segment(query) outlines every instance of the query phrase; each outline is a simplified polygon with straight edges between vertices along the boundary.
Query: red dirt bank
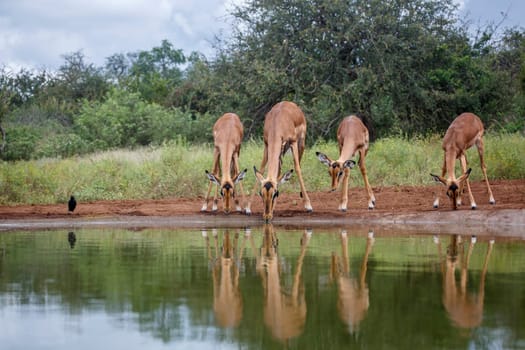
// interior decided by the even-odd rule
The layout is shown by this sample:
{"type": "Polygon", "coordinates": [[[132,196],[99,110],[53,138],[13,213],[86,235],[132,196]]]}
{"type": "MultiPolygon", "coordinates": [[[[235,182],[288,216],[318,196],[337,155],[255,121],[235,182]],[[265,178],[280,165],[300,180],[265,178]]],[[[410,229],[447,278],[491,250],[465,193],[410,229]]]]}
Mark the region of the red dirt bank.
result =
{"type": "MultiPolygon", "coordinates": [[[[437,184],[428,186],[373,187],[376,198],[376,209],[369,211],[367,208],[366,195],[363,188],[350,188],[348,212],[338,212],[339,193],[319,192],[309,193],[314,210],[311,214],[304,211],[302,201],[297,193],[284,193],[279,197],[274,214],[275,219],[290,217],[300,217],[304,219],[317,219],[329,222],[334,219],[344,218],[361,219],[374,218],[391,215],[405,215],[417,216],[421,215],[452,212],[450,204],[444,193],[443,187],[437,184]],[[436,190],[440,192],[441,206],[438,210],[431,208],[436,190]]],[[[67,203],[55,205],[32,205],[0,206],[0,220],[15,220],[55,218],[80,218],[134,216],[177,217],[198,216],[202,218],[211,217],[226,217],[222,211],[201,213],[202,197],[194,198],[175,198],[156,200],[138,200],[79,202],[74,214],[67,214],[67,203]]],[[[471,184],[478,207],[478,211],[471,211],[467,195],[463,197],[464,206],[460,207],[455,215],[467,215],[472,212],[479,212],[488,215],[507,209],[525,209],[525,180],[499,180],[490,182],[496,201],[496,205],[489,205],[486,188],[483,182],[475,182],[471,184]]],[[[253,216],[260,216],[262,208],[260,198],[256,197],[252,206],[253,216]]],[[[232,213],[227,217],[241,219],[244,214],[232,213]]]]}

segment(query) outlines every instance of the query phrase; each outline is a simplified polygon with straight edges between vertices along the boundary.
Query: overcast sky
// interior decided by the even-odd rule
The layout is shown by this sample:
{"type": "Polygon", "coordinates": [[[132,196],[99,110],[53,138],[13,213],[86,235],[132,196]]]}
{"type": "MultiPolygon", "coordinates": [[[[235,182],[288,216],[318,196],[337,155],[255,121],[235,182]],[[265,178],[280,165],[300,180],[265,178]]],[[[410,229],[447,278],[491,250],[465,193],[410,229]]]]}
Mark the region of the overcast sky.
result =
{"type": "MultiPolygon", "coordinates": [[[[124,53],[148,50],[160,44],[163,39],[169,40],[176,49],[182,49],[186,55],[194,51],[202,52],[210,59],[213,55],[212,42],[214,37],[229,27],[225,19],[232,2],[239,3],[243,0],[0,0],[0,66],[5,65],[16,70],[23,68],[38,68],[57,69],[64,61],[62,55],[82,50],[86,60],[100,66],[104,64],[105,58],[116,53],[124,53]]],[[[502,19],[502,12],[507,12],[508,16],[503,25],[509,27],[516,25],[525,27],[525,0],[454,0],[461,5],[461,15],[467,15],[474,24],[497,23],[502,19]]]]}

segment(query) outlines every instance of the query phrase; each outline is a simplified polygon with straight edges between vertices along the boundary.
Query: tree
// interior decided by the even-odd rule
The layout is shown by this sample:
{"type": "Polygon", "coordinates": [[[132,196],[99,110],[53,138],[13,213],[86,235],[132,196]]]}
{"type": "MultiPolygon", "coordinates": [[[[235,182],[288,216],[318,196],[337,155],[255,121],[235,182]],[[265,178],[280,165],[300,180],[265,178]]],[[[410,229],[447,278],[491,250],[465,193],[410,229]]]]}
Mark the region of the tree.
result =
{"type": "MultiPolygon", "coordinates": [[[[350,113],[360,113],[368,118],[374,127],[373,134],[380,136],[396,133],[412,134],[443,130],[456,115],[466,110],[482,113],[492,112],[491,104],[500,101],[506,110],[510,103],[496,91],[504,80],[494,74],[471,45],[467,30],[458,24],[457,7],[452,0],[343,0],[339,1],[317,0],[251,0],[238,5],[232,12],[235,30],[230,40],[221,42],[216,60],[209,65],[213,76],[206,78],[208,90],[201,93],[208,98],[208,110],[227,109],[236,111],[243,116],[248,132],[260,131],[265,114],[274,103],[284,99],[294,100],[306,110],[309,121],[309,133],[315,137],[332,137],[339,120],[350,113]]],[[[484,52],[494,50],[489,41],[484,47],[484,52]]]]}
{"type": "Polygon", "coordinates": [[[182,51],[174,49],[172,44],[168,40],[163,40],[160,46],[154,48],[149,51],[140,51],[128,54],[128,58],[131,63],[129,70],[128,80],[126,83],[132,90],[140,93],[143,98],[150,102],[155,102],[165,106],[169,106],[169,96],[173,89],[181,83],[183,76],[182,71],[179,67],[187,61],[182,51]]]}

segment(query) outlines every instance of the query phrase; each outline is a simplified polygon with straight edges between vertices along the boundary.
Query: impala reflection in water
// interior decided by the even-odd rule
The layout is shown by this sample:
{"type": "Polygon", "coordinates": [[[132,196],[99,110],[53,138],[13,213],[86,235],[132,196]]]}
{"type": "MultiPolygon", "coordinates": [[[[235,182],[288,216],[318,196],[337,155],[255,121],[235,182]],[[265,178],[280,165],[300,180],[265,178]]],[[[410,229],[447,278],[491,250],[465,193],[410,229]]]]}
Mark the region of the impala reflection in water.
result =
{"type": "Polygon", "coordinates": [[[291,288],[283,288],[281,285],[280,264],[278,252],[278,240],[274,228],[272,224],[264,224],[263,231],[262,245],[258,259],[257,268],[261,277],[265,297],[264,304],[264,321],[266,325],[270,330],[274,338],[284,343],[291,339],[299,336],[303,331],[306,322],[307,308],[304,287],[302,279],[302,270],[303,262],[310,239],[312,234],[311,230],[305,230],[300,241],[301,250],[298,258],[291,288]]]}
{"type": "Polygon", "coordinates": [[[341,320],[348,326],[348,330],[351,334],[358,331],[360,322],[365,318],[369,307],[369,290],[366,281],[366,277],[368,258],[374,242],[374,233],[370,231],[367,238],[366,247],[359,273],[359,278],[352,277],[350,273],[350,263],[348,253],[348,239],[346,230],[342,230],[340,237],[342,256],[338,257],[333,251],[332,255],[330,273],[330,280],[336,283],[338,291],[338,300],[337,307],[341,320]]]}
{"type": "Polygon", "coordinates": [[[212,233],[215,251],[215,255],[212,255],[210,241],[206,231],[201,231],[205,239],[212,272],[214,301],[213,306],[215,317],[219,326],[227,328],[232,327],[238,327],[242,318],[243,302],[239,286],[239,265],[242,258],[242,248],[239,253],[237,250],[238,238],[238,233],[235,234],[233,241],[231,240],[229,230],[225,230],[223,237],[222,247],[219,249],[219,242],[217,230],[213,229],[212,233]]]}
{"type": "MultiPolygon", "coordinates": [[[[443,280],[443,289],[442,302],[452,323],[457,327],[465,329],[472,329],[480,326],[483,318],[485,280],[490,256],[492,251],[494,241],[490,239],[485,257],[477,293],[468,291],[468,267],[472,252],[477,240],[475,236],[471,237],[466,254],[464,248],[464,242],[461,236],[453,234],[450,238],[450,242],[447,247],[446,258],[442,260],[441,265],[443,280]],[[458,287],[457,283],[455,273],[459,263],[460,267],[460,283],[458,287]]],[[[434,237],[434,240],[437,245],[440,258],[442,257],[441,247],[441,243],[438,237],[434,237]]]]}

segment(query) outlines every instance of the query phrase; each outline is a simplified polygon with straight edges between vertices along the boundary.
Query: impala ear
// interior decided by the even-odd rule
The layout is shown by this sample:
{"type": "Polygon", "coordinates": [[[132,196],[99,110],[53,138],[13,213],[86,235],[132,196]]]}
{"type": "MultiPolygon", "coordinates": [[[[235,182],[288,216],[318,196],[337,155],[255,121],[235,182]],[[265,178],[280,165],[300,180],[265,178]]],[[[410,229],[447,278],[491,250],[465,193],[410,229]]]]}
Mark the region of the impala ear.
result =
{"type": "Polygon", "coordinates": [[[469,176],[472,170],[470,167],[466,172],[457,179],[457,182],[460,183],[464,182],[469,176]]]}
{"type": "Polygon", "coordinates": [[[263,183],[264,179],[263,174],[261,174],[257,169],[255,165],[254,168],[253,166],[255,176],[259,182],[263,183]]]}
{"type": "Polygon", "coordinates": [[[434,180],[434,181],[442,183],[444,185],[446,185],[446,180],[443,178],[437,175],[431,174],[430,175],[434,180]]]}
{"type": "Polygon", "coordinates": [[[324,154],[320,152],[316,152],[316,155],[319,161],[327,166],[330,166],[332,162],[332,160],[330,159],[324,154]]]}
{"type": "Polygon", "coordinates": [[[293,171],[293,169],[290,170],[281,176],[279,180],[278,179],[278,184],[281,184],[287,181],[291,178],[293,171]]]}
{"type": "Polygon", "coordinates": [[[206,170],[205,169],[206,175],[211,182],[216,184],[219,185],[220,185],[220,181],[219,180],[214,174],[210,173],[206,170]]]}
{"type": "Polygon", "coordinates": [[[351,169],[354,168],[355,164],[356,164],[355,161],[351,160],[348,160],[344,162],[343,167],[343,168],[347,168],[351,169]]]}
{"type": "Polygon", "coordinates": [[[247,169],[245,169],[237,175],[233,180],[233,183],[236,184],[243,180],[246,175],[247,171],[247,169]]]}

